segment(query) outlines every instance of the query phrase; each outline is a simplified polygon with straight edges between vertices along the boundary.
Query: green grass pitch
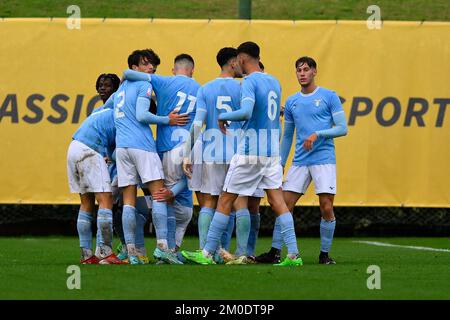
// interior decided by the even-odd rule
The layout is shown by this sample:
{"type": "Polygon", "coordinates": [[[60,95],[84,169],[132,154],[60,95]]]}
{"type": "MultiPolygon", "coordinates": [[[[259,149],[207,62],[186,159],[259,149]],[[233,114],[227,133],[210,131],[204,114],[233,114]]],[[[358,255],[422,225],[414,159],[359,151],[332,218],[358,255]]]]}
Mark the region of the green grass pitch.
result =
{"type": "MultiPolygon", "coordinates": [[[[81,290],[67,290],[66,282],[69,275],[65,272],[69,265],[77,264],[79,256],[78,241],[76,237],[56,237],[0,238],[0,299],[450,299],[449,282],[450,252],[435,252],[393,247],[378,247],[353,242],[359,240],[369,240],[404,245],[440,248],[449,248],[449,241],[445,238],[335,238],[331,256],[337,260],[338,265],[326,266],[317,264],[319,239],[313,238],[299,238],[298,243],[305,265],[298,268],[282,268],[269,265],[216,266],[184,265],[81,265],[81,290]],[[367,268],[371,265],[378,265],[381,270],[381,290],[371,290],[367,289],[367,268]]],[[[257,252],[261,252],[270,247],[270,238],[259,238],[257,252]]],[[[198,243],[196,238],[186,238],[185,249],[194,250],[198,243]]],[[[154,238],[147,238],[146,248],[151,252],[155,244],[154,238]]]]}

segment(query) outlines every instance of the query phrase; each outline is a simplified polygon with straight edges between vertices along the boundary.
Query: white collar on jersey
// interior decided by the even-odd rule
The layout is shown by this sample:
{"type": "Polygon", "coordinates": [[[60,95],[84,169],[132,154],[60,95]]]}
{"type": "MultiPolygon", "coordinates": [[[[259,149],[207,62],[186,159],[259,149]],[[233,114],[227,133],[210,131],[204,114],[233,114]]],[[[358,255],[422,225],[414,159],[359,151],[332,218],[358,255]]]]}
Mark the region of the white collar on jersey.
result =
{"type": "Polygon", "coordinates": [[[243,78],[245,78],[255,73],[267,74],[267,73],[259,71],[255,71],[250,74],[244,76],[243,78]]]}
{"type": "Polygon", "coordinates": [[[188,78],[191,78],[183,74],[177,74],[174,76],[180,76],[188,78]]]}
{"type": "Polygon", "coordinates": [[[301,92],[299,92],[301,96],[306,97],[314,95],[318,90],[320,87],[321,86],[317,86],[315,90],[312,92],[308,94],[305,94],[300,91],[301,92]]]}
{"type": "Polygon", "coordinates": [[[218,77],[215,79],[233,79],[233,77],[218,77]]]}

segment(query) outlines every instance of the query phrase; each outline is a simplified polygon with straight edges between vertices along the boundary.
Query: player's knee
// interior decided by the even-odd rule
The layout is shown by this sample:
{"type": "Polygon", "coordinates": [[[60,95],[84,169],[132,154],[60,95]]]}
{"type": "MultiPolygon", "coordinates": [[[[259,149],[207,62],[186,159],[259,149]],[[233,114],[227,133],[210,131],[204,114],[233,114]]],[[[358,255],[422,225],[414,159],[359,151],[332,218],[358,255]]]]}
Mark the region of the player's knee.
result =
{"type": "Polygon", "coordinates": [[[286,205],[283,199],[273,198],[275,197],[270,197],[268,200],[269,204],[274,211],[277,212],[278,212],[282,211],[285,206],[286,208],[286,205]]]}
{"type": "Polygon", "coordinates": [[[334,217],[333,209],[333,205],[331,202],[327,201],[320,204],[320,208],[323,216],[326,220],[329,220],[334,217]]]}
{"type": "Polygon", "coordinates": [[[185,229],[191,220],[193,212],[192,208],[186,207],[182,209],[184,210],[177,210],[177,211],[175,215],[177,226],[179,226],[185,229]]]}
{"type": "Polygon", "coordinates": [[[111,210],[113,206],[113,200],[112,193],[99,193],[101,194],[97,195],[97,199],[100,208],[110,209],[111,210]]]}

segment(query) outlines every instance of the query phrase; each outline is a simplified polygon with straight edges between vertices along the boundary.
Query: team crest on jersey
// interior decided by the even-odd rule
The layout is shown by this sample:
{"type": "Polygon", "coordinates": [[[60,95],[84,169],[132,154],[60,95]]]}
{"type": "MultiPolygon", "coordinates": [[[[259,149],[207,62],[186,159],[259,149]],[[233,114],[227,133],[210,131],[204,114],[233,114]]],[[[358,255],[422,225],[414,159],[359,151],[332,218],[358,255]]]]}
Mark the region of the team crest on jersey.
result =
{"type": "Polygon", "coordinates": [[[151,95],[151,90],[149,87],[146,94],[149,98],[151,95]]]}
{"type": "Polygon", "coordinates": [[[317,107],[319,107],[320,103],[322,100],[323,99],[314,99],[315,105],[317,107]]]}

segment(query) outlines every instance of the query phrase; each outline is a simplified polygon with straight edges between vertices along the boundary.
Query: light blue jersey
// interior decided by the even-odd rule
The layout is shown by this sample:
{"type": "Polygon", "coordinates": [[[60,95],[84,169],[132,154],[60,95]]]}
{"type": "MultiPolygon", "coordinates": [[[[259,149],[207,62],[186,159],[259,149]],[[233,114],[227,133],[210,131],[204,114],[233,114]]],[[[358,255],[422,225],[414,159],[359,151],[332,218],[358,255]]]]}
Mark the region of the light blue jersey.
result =
{"type": "Polygon", "coordinates": [[[179,114],[189,114],[190,121],[184,126],[157,125],[157,139],[156,143],[158,152],[165,152],[171,150],[185,141],[188,132],[195,116],[196,108],[197,92],[200,86],[195,80],[184,75],[168,76],[163,76],[152,74],[150,80],[156,95],[157,101],[157,116],[167,116],[174,110],[179,111],[179,114]]]}
{"type": "Polygon", "coordinates": [[[305,139],[315,132],[332,128],[334,123],[333,120],[333,115],[344,112],[342,105],[338,96],[335,92],[318,86],[311,94],[304,94],[299,92],[289,97],[285,104],[285,123],[292,122],[295,124],[296,134],[296,143],[293,164],[299,166],[305,166],[323,164],[336,164],[334,143],[332,138],[328,138],[319,136],[313,145],[312,150],[308,151],[303,148],[303,144],[305,139]]]}
{"type": "Polygon", "coordinates": [[[225,78],[218,78],[207,83],[198,90],[197,99],[197,112],[195,120],[206,124],[203,136],[203,160],[207,162],[224,163],[229,163],[232,157],[236,152],[238,139],[240,135],[242,124],[241,122],[231,122],[227,129],[231,134],[224,135],[220,130],[218,124],[219,114],[238,110],[240,106],[240,95],[241,87],[239,82],[230,77],[225,78]]]}
{"type": "Polygon", "coordinates": [[[105,109],[100,111],[93,113],[84,120],[82,124],[72,137],[73,139],[81,142],[104,156],[111,156],[115,148],[115,140],[116,132],[114,122],[114,111],[111,109],[105,109]]]}
{"type": "Polygon", "coordinates": [[[251,112],[251,118],[245,122],[242,128],[245,132],[240,143],[238,153],[242,155],[254,155],[272,157],[279,156],[280,146],[280,110],[281,88],[278,80],[272,76],[268,74],[260,72],[254,72],[244,78],[242,85],[241,94],[241,109],[253,103],[253,109],[251,112]]]}
{"type": "Polygon", "coordinates": [[[125,80],[121,85],[115,94],[114,101],[114,116],[116,128],[116,144],[118,148],[132,148],[139,149],[151,152],[156,152],[156,148],[155,141],[153,137],[152,131],[149,125],[138,121],[136,115],[137,98],[144,98],[150,100],[152,92],[152,87],[149,82],[143,81],[129,81],[125,80]]]}

